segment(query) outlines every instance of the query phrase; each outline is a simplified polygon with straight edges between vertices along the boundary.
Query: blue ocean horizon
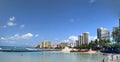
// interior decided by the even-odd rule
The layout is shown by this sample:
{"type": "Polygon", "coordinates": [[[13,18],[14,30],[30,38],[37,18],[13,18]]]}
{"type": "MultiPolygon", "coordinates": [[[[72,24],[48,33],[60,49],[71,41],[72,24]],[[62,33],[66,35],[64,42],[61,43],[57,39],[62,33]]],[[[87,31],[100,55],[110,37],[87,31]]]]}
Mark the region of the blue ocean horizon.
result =
{"type": "Polygon", "coordinates": [[[0,46],[1,49],[4,50],[26,50],[26,48],[36,48],[34,47],[28,47],[16,46],[0,46]]]}

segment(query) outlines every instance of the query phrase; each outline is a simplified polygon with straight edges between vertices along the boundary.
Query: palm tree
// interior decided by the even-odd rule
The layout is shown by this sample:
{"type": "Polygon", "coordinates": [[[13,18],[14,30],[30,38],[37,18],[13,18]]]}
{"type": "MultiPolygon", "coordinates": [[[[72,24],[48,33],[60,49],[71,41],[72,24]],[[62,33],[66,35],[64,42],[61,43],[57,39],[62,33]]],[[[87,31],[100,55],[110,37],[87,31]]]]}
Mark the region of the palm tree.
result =
{"type": "Polygon", "coordinates": [[[116,30],[112,32],[113,39],[118,43],[120,43],[120,28],[116,29],[116,30]]]}

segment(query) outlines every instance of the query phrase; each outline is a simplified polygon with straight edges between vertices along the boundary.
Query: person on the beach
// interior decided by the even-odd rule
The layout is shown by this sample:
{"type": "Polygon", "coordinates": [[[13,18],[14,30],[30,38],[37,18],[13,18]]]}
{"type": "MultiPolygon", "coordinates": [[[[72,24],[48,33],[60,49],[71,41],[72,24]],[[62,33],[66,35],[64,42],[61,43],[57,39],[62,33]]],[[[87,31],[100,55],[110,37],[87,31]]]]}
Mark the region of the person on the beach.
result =
{"type": "Polygon", "coordinates": [[[105,62],[103,58],[102,62],[105,62]]]}

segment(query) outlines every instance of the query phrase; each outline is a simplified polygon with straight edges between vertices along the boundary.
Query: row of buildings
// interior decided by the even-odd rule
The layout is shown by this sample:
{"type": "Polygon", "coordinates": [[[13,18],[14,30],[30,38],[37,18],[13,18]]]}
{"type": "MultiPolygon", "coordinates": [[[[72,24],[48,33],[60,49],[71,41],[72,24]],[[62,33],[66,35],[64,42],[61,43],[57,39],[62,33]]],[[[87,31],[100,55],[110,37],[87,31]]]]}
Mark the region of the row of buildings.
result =
{"type": "MultiPolygon", "coordinates": [[[[100,40],[110,40],[110,31],[108,29],[100,27],[101,28],[97,28],[97,39],[100,40]]],[[[89,32],[86,32],[84,33],[79,36],[78,35],[78,40],[76,42],[76,47],[78,47],[84,44],[89,44],[90,40],[91,42],[89,32]]]]}
{"type": "MultiPolygon", "coordinates": [[[[66,42],[62,42],[56,45],[56,46],[51,43],[53,42],[47,41],[42,41],[38,47],[41,48],[64,48],[65,46],[74,47],[78,47],[85,44],[89,44],[90,40],[91,42],[90,37],[90,33],[88,32],[84,32],[86,33],[82,33],[82,34],[78,36],[78,40],[75,41],[77,42],[70,43],[66,42]]],[[[101,40],[99,39],[104,40],[110,40],[110,33],[108,29],[100,27],[101,28],[97,28],[97,39],[98,39],[101,40]]],[[[117,29],[117,28],[116,27],[116,29],[117,29]]]]}
{"type": "MultiPolygon", "coordinates": [[[[91,42],[90,37],[90,33],[88,32],[84,32],[86,33],[82,33],[82,34],[78,36],[78,40],[75,41],[77,42],[70,43],[66,42],[62,42],[56,45],[56,46],[51,43],[53,42],[47,41],[42,41],[38,47],[41,48],[64,48],[65,46],[74,47],[78,47],[84,44],[89,44],[90,40],[91,42]]],[[[110,40],[110,33],[108,29],[100,27],[101,28],[97,28],[97,39],[98,39],[101,40],[99,39],[104,40],[110,40]]]]}
{"type": "Polygon", "coordinates": [[[52,42],[44,40],[45,41],[42,41],[38,46],[37,44],[37,48],[51,48],[52,46],[52,42]]]}
{"type": "Polygon", "coordinates": [[[76,40],[76,46],[78,47],[84,44],[89,44],[89,32],[86,32],[84,33],[79,36],[78,35],[78,40],[76,40]]]}
{"type": "MultiPolygon", "coordinates": [[[[75,41],[77,42],[70,43],[66,42],[62,42],[58,44],[56,45],[58,46],[51,45],[53,44],[49,41],[44,41],[40,44],[40,48],[57,48],[55,47],[60,48],[64,48],[66,46],[74,47],[78,47],[84,44],[89,44],[90,40],[91,42],[90,37],[90,33],[88,32],[84,32],[86,33],[82,33],[82,34],[78,36],[78,40],[75,41]]],[[[110,40],[110,36],[111,38],[110,33],[110,32],[107,28],[99,27],[101,28],[97,28],[97,40],[110,40]]],[[[119,39],[120,35],[120,32],[117,33],[113,35],[114,42],[115,41],[120,41],[120,37],[119,39]]],[[[118,29],[120,31],[120,18],[119,21],[119,26],[117,27],[113,27],[113,32],[116,32],[118,29]]]]}
{"type": "Polygon", "coordinates": [[[42,41],[38,46],[37,44],[37,48],[65,48],[63,47],[67,46],[71,47],[69,46],[74,47],[75,46],[75,42],[73,45],[73,43],[63,42],[65,41],[58,43],[60,44],[55,45],[51,44],[53,43],[49,41],[42,41]]]}
{"type": "MultiPolygon", "coordinates": [[[[106,28],[102,28],[104,27],[97,28],[97,40],[110,40],[112,34],[113,39],[111,40],[114,42],[120,42],[120,18],[119,20],[119,26],[115,27],[113,27],[113,30],[111,34],[110,35],[110,31],[106,28]]],[[[82,35],[78,36],[78,40],[76,42],[76,46],[80,47],[78,46],[85,44],[90,44],[88,43],[92,40],[89,41],[89,32],[85,32],[87,33],[83,33],[82,35]]]]}

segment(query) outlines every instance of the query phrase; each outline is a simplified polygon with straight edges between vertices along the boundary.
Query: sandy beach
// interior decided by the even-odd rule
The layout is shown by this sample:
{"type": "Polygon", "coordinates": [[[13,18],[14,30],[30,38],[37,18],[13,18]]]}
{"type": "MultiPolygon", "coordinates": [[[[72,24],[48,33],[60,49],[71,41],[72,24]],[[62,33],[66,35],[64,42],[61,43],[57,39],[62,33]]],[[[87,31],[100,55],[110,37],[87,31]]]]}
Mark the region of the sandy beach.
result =
{"type": "Polygon", "coordinates": [[[86,53],[93,54],[98,52],[96,51],[90,50],[86,52],[79,52],[82,53],[86,53]]]}
{"type": "Polygon", "coordinates": [[[73,52],[86,53],[90,53],[91,54],[98,53],[98,51],[92,50],[91,49],[88,51],[78,51],[78,49],[73,49],[66,47],[60,51],[63,52],[73,52]],[[73,50],[75,51],[72,51],[73,50]]]}

